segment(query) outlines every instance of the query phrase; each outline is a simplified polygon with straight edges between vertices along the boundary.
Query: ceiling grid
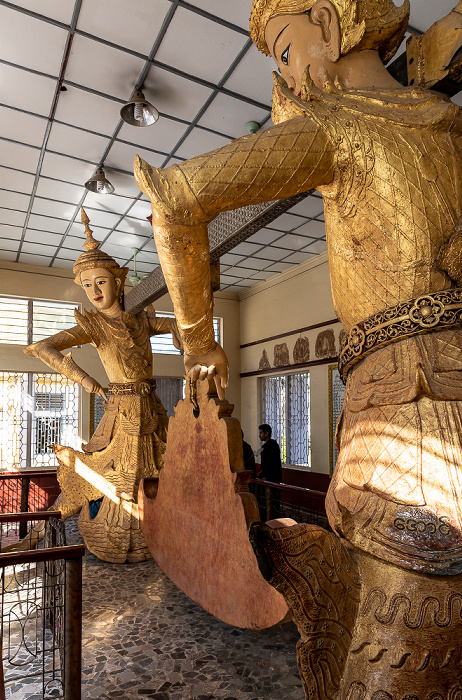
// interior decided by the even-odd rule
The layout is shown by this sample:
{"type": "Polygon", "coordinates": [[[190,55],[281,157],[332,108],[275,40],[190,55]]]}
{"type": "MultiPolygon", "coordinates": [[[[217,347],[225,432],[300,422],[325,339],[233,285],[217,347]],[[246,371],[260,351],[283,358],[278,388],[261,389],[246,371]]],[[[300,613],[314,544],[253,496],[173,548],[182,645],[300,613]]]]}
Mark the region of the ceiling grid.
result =
{"type": "MultiPolygon", "coordinates": [[[[137,269],[142,275],[154,271],[159,262],[149,223],[150,204],[140,193],[133,178],[132,163],[137,153],[158,168],[218,147],[246,133],[246,122],[257,121],[262,127],[269,126],[273,62],[256,51],[247,33],[251,0],[99,0],[97,5],[91,0],[19,0],[15,2],[0,1],[0,238],[0,259],[68,269],[82,250],[84,228],[80,223],[80,208],[84,202],[96,237],[120,264],[133,266],[132,248],[138,248],[137,269]],[[160,112],[160,120],[146,129],[128,126],[120,119],[119,110],[139,87],[160,112]],[[82,184],[102,165],[119,196],[90,194],[82,184]]],[[[322,198],[315,192],[290,210],[221,257],[221,289],[238,292],[315,256],[326,249],[322,198]]],[[[436,6],[423,0],[412,0],[411,25],[420,33],[452,8],[455,0],[442,0],[436,6]]],[[[460,104],[460,94],[453,99],[460,104]]]]}

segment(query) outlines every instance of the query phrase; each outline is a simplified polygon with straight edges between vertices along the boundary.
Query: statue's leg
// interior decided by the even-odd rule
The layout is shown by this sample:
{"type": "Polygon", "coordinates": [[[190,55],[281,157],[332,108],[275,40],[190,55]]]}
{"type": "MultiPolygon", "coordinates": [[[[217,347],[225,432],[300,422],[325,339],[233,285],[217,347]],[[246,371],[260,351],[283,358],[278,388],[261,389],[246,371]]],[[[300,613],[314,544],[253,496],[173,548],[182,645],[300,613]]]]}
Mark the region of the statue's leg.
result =
{"type": "Polygon", "coordinates": [[[361,598],[348,657],[337,700],[450,700],[462,699],[462,576],[433,576],[412,572],[358,551],[356,555],[361,579],[361,598]]]}

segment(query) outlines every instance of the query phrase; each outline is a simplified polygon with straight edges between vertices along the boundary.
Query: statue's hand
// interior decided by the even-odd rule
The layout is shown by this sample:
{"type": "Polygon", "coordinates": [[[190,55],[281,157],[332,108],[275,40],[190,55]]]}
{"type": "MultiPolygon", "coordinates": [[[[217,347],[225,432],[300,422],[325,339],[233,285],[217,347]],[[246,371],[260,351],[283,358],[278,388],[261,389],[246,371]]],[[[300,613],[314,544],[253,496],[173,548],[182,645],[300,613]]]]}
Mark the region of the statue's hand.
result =
{"type": "Polygon", "coordinates": [[[100,384],[93,378],[88,375],[81,381],[82,385],[88,393],[95,393],[102,397],[107,402],[107,397],[104,392],[100,384]]]}
{"type": "Polygon", "coordinates": [[[221,401],[225,398],[225,389],[228,384],[229,369],[228,360],[221,346],[217,344],[214,350],[204,355],[189,355],[185,354],[184,359],[186,372],[191,381],[202,380],[208,377],[214,377],[218,395],[221,401]]]}

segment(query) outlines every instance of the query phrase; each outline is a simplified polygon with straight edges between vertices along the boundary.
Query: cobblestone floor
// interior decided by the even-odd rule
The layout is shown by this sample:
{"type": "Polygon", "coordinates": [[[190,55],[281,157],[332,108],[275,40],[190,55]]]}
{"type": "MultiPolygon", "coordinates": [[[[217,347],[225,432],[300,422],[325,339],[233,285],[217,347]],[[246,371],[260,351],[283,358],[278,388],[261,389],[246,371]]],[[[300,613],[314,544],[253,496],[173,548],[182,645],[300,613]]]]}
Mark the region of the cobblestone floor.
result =
{"type": "MultiPolygon", "coordinates": [[[[259,632],[237,629],[220,622],[194,603],[165,576],[154,561],[131,565],[116,565],[102,562],[87,552],[84,563],[83,670],[82,699],[86,700],[155,698],[161,700],[304,700],[304,695],[296,665],[295,646],[299,636],[294,624],[290,622],[259,632]]],[[[75,522],[67,521],[68,544],[81,542],[75,522]]]]}

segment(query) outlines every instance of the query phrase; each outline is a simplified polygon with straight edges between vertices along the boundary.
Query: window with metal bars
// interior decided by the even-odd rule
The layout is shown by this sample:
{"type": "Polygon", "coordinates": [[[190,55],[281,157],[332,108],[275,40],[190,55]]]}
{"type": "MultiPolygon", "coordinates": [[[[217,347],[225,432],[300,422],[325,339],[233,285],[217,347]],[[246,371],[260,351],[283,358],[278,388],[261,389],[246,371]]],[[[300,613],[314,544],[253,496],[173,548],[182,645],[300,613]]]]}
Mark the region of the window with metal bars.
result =
{"type": "Polygon", "coordinates": [[[44,468],[57,466],[57,460],[50,446],[57,443],[75,448],[79,447],[79,386],[62,375],[49,373],[15,372],[0,372],[0,471],[13,471],[35,467],[44,468]]]}
{"type": "Polygon", "coordinates": [[[37,342],[71,326],[75,325],[74,309],[79,308],[79,304],[62,302],[0,296],[0,343],[27,345],[33,342],[37,342]]]}
{"type": "MultiPolygon", "coordinates": [[[[173,342],[172,333],[157,335],[151,337],[151,345],[153,354],[165,354],[180,355],[181,351],[174,346],[173,342]]],[[[213,319],[214,333],[216,342],[221,344],[221,319],[217,317],[213,319]]],[[[161,312],[156,314],[158,318],[174,318],[174,314],[169,312],[161,312]]]]}
{"type": "Polygon", "coordinates": [[[279,443],[281,450],[281,459],[284,464],[310,467],[311,461],[310,416],[310,376],[308,372],[289,374],[262,378],[262,423],[268,423],[272,428],[272,437],[279,443]]]}

